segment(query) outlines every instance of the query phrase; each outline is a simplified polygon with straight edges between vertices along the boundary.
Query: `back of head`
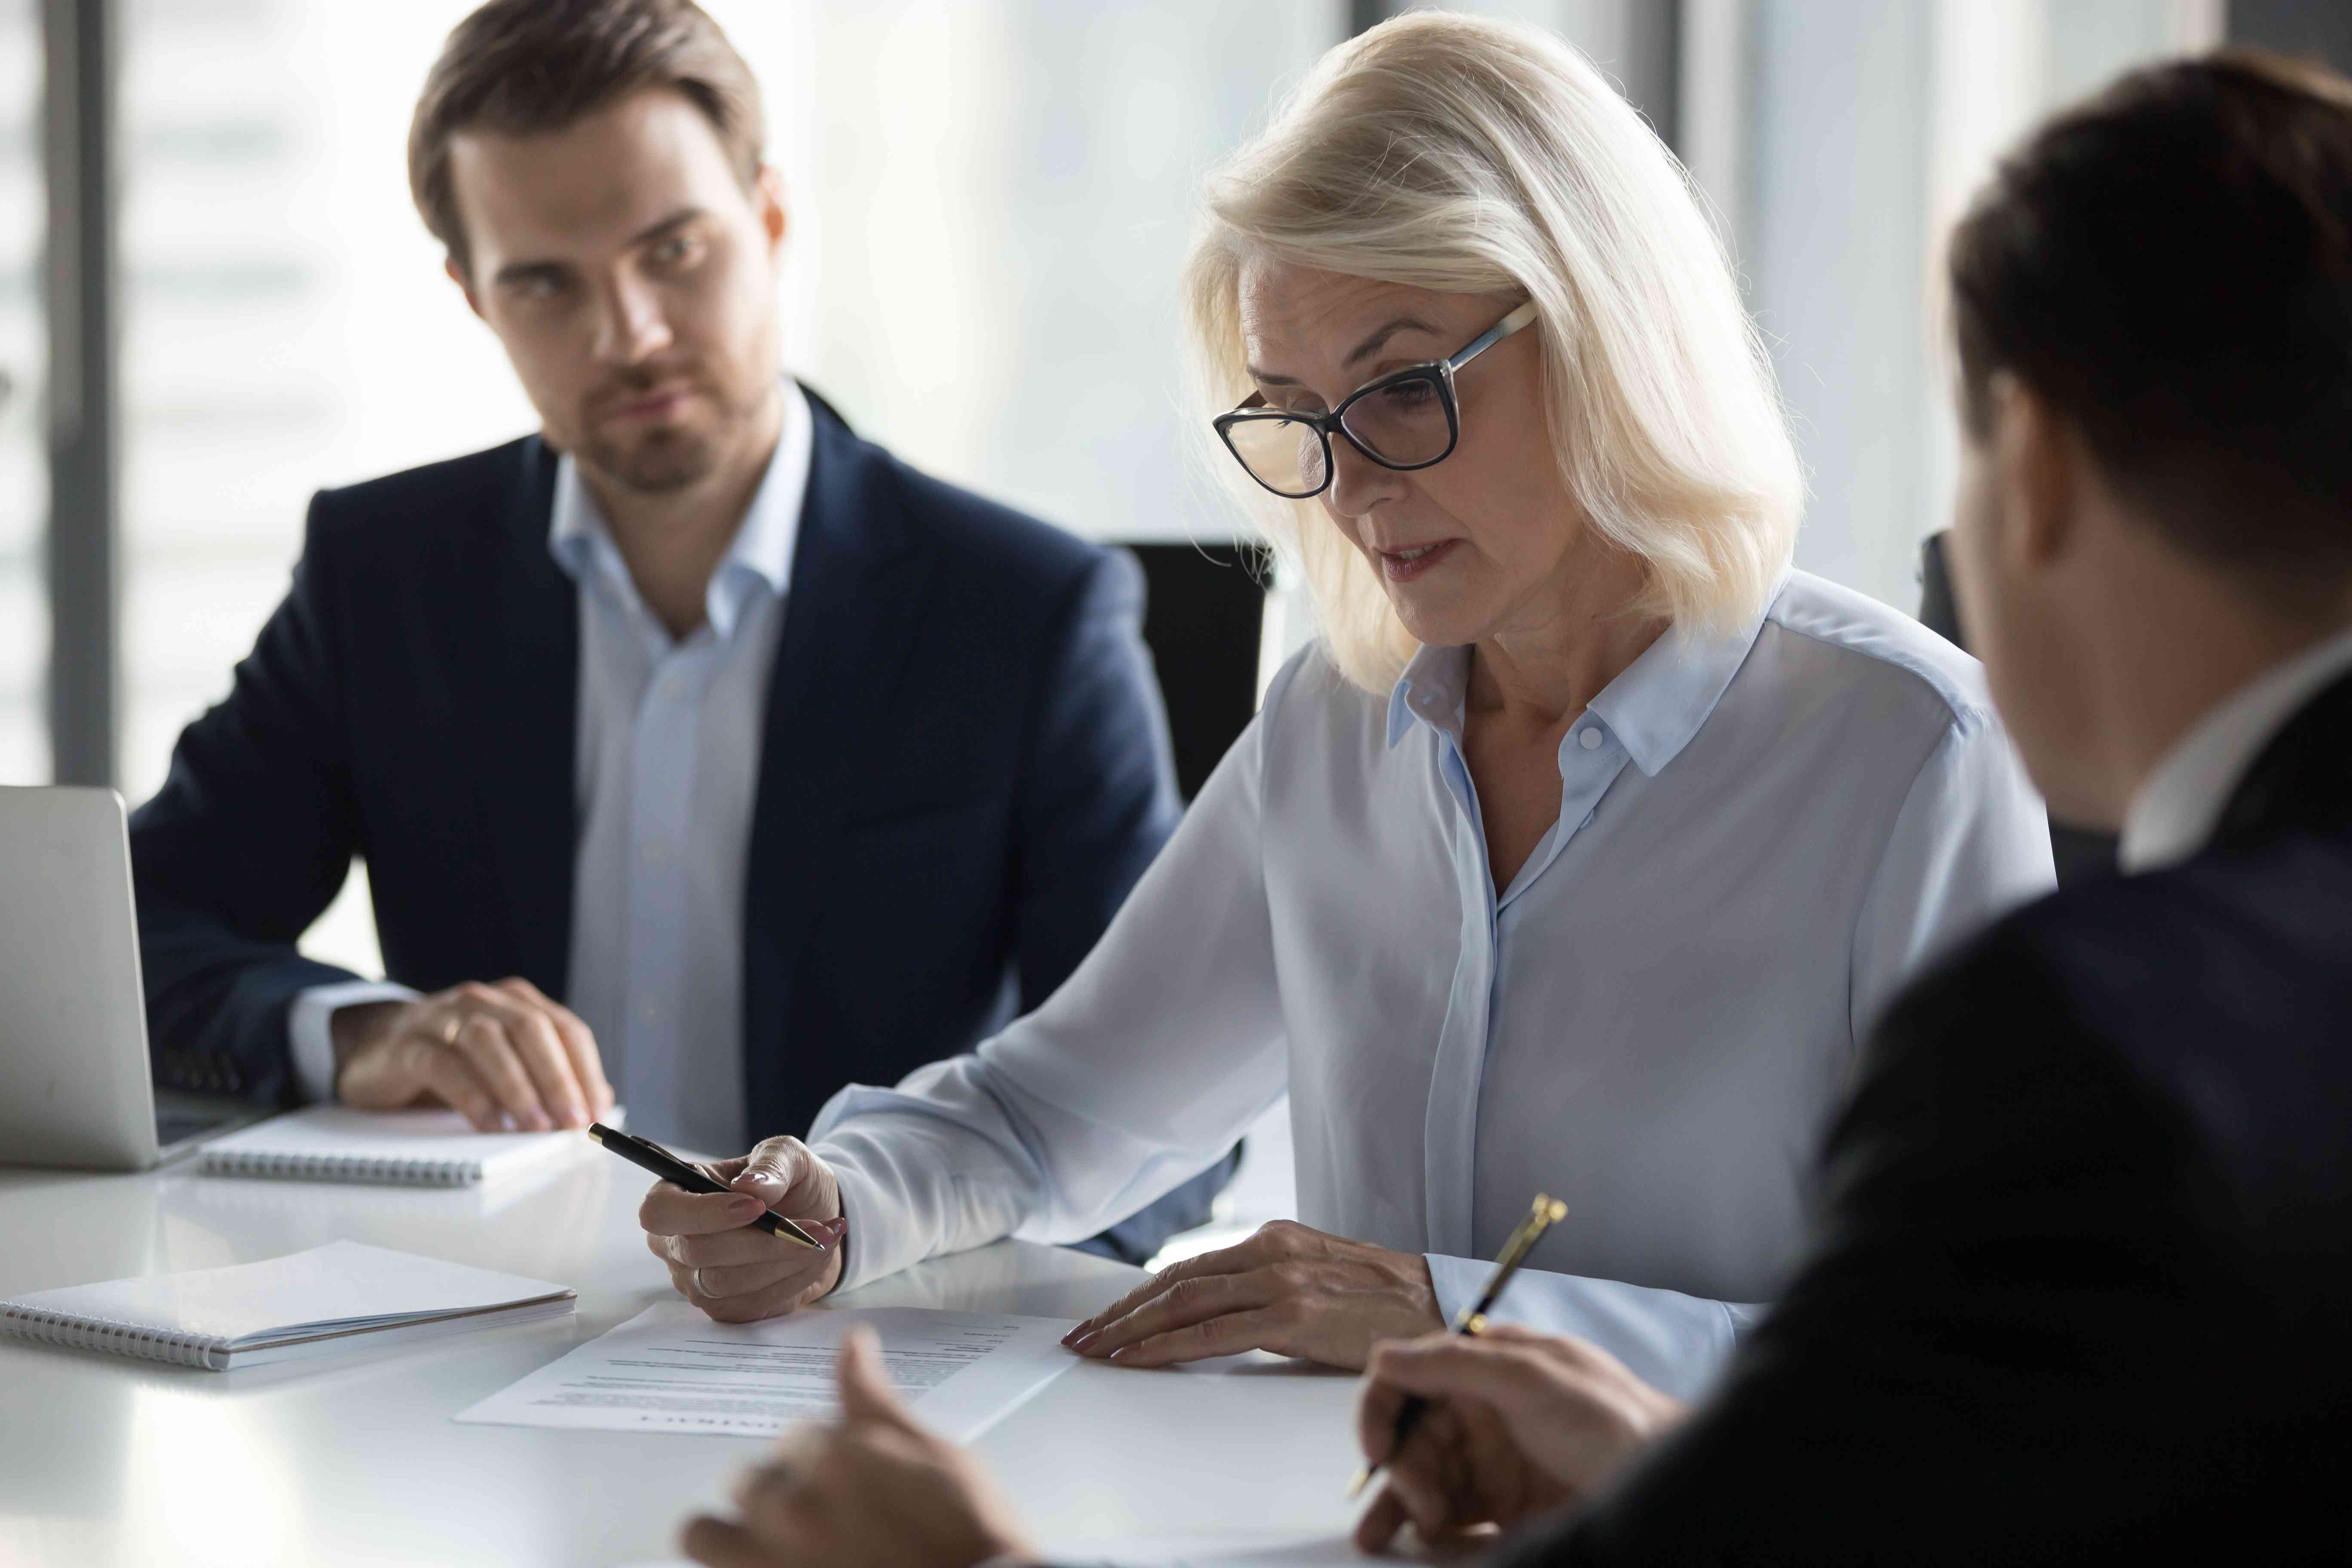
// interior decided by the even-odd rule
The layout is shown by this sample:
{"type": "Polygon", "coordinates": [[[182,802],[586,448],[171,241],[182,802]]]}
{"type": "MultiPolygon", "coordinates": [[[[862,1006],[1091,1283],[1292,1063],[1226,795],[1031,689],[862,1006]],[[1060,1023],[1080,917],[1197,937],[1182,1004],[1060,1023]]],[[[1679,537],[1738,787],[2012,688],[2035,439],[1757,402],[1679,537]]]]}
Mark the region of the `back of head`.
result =
{"type": "Polygon", "coordinates": [[[2338,604],[2352,572],[2352,83],[2322,68],[2251,51],[2226,51],[2139,70],[2045,127],[2008,160],[1956,233],[1949,256],[1965,417],[1979,436],[1990,427],[1990,383],[1996,372],[2014,374],[2074,425],[2119,493],[2176,547],[2234,574],[2269,599],[2338,604]]]}
{"type": "Polygon", "coordinates": [[[658,89],[679,92],[709,120],[747,190],[757,177],[763,155],[764,122],[757,79],[714,21],[690,0],[489,0],[453,28],[421,91],[409,137],[408,162],[412,195],[429,229],[463,270],[468,262],[467,241],[449,169],[449,139],[464,130],[521,137],[562,130],[639,89],[658,89]]]}
{"type": "MultiPolygon", "coordinates": [[[[1558,37],[1538,27],[1442,13],[1412,13],[1329,51],[1264,130],[1209,178],[1185,288],[1200,412],[1228,407],[1250,393],[1237,302],[1238,276],[1252,258],[1442,291],[1525,295],[1537,304],[1554,459],[1597,532],[1647,563],[1651,609],[1693,624],[1729,625],[1754,616],[1790,560],[1802,484],[1764,352],[1746,316],[1720,245],[1670,153],[1596,68],[1558,37]]],[[[1327,643],[1343,673],[1375,690],[1391,683],[1413,648],[1374,574],[1311,501],[1262,511],[1278,545],[1303,564],[1327,643]]],[[[1242,479],[1246,505],[1269,505],[1242,479]]]]}

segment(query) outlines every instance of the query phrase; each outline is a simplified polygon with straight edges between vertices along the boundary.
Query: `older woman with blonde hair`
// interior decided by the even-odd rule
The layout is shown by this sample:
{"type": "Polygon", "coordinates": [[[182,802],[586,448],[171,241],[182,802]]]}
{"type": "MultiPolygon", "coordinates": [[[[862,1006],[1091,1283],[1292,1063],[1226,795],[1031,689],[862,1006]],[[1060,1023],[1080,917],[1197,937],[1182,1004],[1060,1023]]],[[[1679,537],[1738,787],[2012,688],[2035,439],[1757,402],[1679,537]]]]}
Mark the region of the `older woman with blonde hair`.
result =
{"type": "Polygon", "coordinates": [[[1321,636],[1292,661],[1095,952],[1048,1004],[977,1049],[886,1089],[845,1089],[803,1144],[779,1138],[724,1169],[739,1196],[651,1193],[642,1217],[681,1292],[718,1319],[765,1317],[919,1259],[1006,1236],[1076,1240],[1202,1170],[1287,1090],[1302,1219],[1169,1268],[1072,1333],[1078,1352],[1140,1367],[1256,1348],[1360,1367],[1376,1341],[1439,1327],[1540,1190],[1568,1205],[1505,1301],[1504,1316],[1595,1340],[1667,1392],[1696,1392],[1797,1256],[1806,1160],[1874,1011],[1921,958],[2052,884],[2045,822],[1968,658],[1897,613],[1790,568],[1802,485],[1768,365],[1717,242],[1671,155],[1589,62],[1538,29],[1420,13],[1332,50],[1265,132],[1213,177],[1186,285],[1206,423],[1314,598],[1321,636]],[[740,1194],[808,1219],[846,1219],[846,1247],[781,1257],[740,1194]]]}

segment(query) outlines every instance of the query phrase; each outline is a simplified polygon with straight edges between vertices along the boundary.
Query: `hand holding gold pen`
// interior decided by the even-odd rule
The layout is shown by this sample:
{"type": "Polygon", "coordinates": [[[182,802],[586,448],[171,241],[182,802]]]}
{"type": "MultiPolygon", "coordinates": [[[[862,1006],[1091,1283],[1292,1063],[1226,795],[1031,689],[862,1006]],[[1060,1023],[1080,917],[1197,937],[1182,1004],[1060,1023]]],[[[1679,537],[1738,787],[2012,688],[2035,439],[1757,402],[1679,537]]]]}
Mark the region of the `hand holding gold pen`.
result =
{"type": "MultiPolygon", "coordinates": [[[[1528,1215],[1511,1234],[1496,1257],[1494,1269],[1476,1301],[1459,1315],[1449,1331],[1454,1334],[1478,1335],[1486,1330],[1486,1316],[1543,1233],[1566,1215],[1566,1204],[1538,1193],[1528,1215]]],[[[1416,1395],[1407,1398],[1399,1409],[1387,1455],[1391,1459],[1401,1451],[1427,1409],[1427,1401],[1416,1395]]],[[[1349,1490],[1351,1498],[1360,1496],[1389,1459],[1385,1458],[1360,1468],[1349,1490]]]]}

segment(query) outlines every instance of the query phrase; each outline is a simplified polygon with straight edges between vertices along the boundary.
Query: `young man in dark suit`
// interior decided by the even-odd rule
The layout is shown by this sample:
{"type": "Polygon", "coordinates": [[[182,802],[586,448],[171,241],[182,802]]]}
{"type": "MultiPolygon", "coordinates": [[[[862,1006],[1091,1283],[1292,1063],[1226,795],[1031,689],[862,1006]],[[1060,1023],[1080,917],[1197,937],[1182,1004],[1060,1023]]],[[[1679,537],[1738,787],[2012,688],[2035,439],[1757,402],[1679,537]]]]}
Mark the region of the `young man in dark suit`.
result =
{"type": "MultiPolygon", "coordinates": [[[[1512,1331],[1390,1342],[1374,1350],[1360,1430],[1368,1457],[1396,1461],[1358,1537],[1378,1550],[1410,1519],[1426,1536],[1573,1509],[1506,1544],[1505,1563],[2343,1561],[2352,1532],[2342,1458],[2352,1439],[2352,81],[2270,58],[2226,55],[2145,70],[2046,128],[2009,161],[1957,235],[1951,258],[1969,449],[1954,536],[1964,622],[2009,727],[2057,816],[2120,828],[2125,875],[2063,891],[2005,920],[1896,1001],[1826,1152],[1824,1227],[1814,1255],[1704,1407],[1686,1415],[1593,1346],[1512,1331]],[[1436,1401],[1398,1456],[1391,1434],[1408,1393],[1436,1401]]],[[[844,1365],[848,1419],[823,1444],[745,1479],[740,1521],[695,1521],[688,1548],[722,1568],[816,1559],[953,1567],[1022,1552],[1019,1527],[969,1463],[917,1428],[859,1359],[844,1365]]]]}
{"type": "MultiPolygon", "coordinates": [[[[543,424],[536,437],[317,497],[292,585],[224,701],[183,734],[164,789],[135,816],[131,835],[157,1077],[168,1086],[383,1108],[443,1102],[480,1126],[580,1126],[623,1098],[636,1126],[659,1139],[719,1151],[806,1123],[843,1083],[887,1080],[967,1048],[1012,1010],[1042,1001],[1085,955],[1177,819],[1168,740],[1139,626],[1140,577],[1129,560],[914,472],[858,437],[780,368],[777,279],[787,216],[763,142],[757,82],[715,25],[688,0],[493,0],[454,30],[419,101],[409,145],[412,190],[467,303],[501,341],[543,424]],[[367,983],[299,957],[294,942],[333,896],[355,854],[366,858],[390,984],[367,983]]],[[[1200,1221],[1231,1162],[1112,1233],[1105,1249],[1140,1260],[1171,1230],[1200,1221]]]]}

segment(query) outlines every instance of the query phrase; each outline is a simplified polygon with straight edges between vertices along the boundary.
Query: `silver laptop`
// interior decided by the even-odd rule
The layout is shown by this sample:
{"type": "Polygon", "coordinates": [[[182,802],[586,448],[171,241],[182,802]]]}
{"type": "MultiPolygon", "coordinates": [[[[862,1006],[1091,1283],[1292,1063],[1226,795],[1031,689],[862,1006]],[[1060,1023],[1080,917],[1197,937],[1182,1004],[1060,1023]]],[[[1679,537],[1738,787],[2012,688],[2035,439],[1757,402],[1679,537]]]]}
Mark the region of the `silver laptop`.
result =
{"type": "Polygon", "coordinates": [[[46,1165],[129,1171],[148,1170],[268,1111],[236,1102],[156,1094],[152,1083],[124,806],[111,789],[0,786],[0,1165],[46,1165]]]}

